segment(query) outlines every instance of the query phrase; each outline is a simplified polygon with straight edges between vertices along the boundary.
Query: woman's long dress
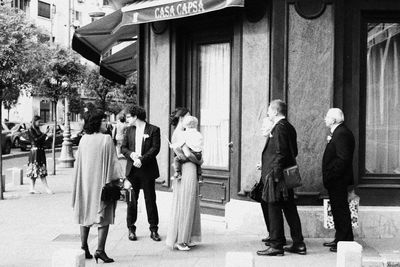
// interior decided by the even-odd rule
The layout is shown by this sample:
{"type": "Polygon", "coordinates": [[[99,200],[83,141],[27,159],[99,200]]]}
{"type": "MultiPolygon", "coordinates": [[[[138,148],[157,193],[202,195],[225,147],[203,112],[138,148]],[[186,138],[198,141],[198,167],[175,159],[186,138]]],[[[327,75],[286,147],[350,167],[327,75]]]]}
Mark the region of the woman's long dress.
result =
{"type": "Polygon", "coordinates": [[[168,229],[166,241],[167,246],[172,248],[176,243],[180,244],[184,243],[199,242],[201,241],[201,228],[199,194],[199,185],[197,177],[197,165],[191,162],[182,163],[182,178],[173,180],[173,193],[171,217],[172,219],[168,229]]]}
{"type": "Polygon", "coordinates": [[[72,204],[74,212],[74,221],[79,224],[85,226],[105,226],[114,223],[116,201],[106,203],[101,200],[101,191],[103,186],[110,181],[123,177],[122,169],[117,157],[111,136],[99,133],[94,134],[87,134],[83,136],[78,147],[73,186],[72,191],[72,204]]]}
{"type": "Polygon", "coordinates": [[[39,128],[30,127],[27,134],[31,143],[31,149],[28,158],[27,178],[28,176],[32,179],[41,178],[45,178],[47,175],[46,158],[44,146],[45,146],[45,142],[47,135],[41,132],[39,128]]]}

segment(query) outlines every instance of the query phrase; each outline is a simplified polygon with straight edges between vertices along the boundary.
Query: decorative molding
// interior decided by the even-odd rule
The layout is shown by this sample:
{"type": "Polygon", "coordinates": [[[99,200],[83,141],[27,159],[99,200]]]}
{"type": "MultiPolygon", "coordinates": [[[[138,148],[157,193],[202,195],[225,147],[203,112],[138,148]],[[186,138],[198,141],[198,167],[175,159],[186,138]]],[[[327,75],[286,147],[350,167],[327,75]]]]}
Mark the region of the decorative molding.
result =
{"type": "Polygon", "coordinates": [[[245,3],[245,7],[244,7],[247,20],[250,22],[254,23],[259,21],[266,15],[267,11],[268,1],[262,0],[246,0],[245,3]]]}
{"type": "Polygon", "coordinates": [[[156,21],[158,22],[153,22],[151,23],[151,27],[154,33],[157,34],[162,34],[167,30],[168,26],[168,22],[166,21],[156,21]]]}
{"type": "Polygon", "coordinates": [[[294,3],[296,12],[302,17],[306,19],[313,19],[317,18],[322,15],[326,8],[327,2],[324,0],[295,0],[294,3]]]}

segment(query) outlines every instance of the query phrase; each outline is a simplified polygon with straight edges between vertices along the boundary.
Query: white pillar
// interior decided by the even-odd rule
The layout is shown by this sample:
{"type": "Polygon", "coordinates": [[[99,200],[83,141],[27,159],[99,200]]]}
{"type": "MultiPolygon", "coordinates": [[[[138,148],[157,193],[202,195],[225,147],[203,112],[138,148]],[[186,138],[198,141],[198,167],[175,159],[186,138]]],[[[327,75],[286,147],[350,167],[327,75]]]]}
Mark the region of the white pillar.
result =
{"type": "Polygon", "coordinates": [[[362,246],[356,242],[352,241],[351,242],[345,241],[340,241],[337,245],[337,267],[361,267],[362,265],[362,246]]]}

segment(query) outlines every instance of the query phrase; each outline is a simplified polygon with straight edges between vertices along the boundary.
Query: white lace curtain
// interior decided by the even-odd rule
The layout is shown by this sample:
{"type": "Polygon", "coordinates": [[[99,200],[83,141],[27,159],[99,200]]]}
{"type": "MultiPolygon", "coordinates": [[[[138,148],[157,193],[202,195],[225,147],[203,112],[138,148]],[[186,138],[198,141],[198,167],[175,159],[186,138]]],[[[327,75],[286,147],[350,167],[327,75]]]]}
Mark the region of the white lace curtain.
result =
{"type": "Polygon", "coordinates": [[[380,24],[375,28],[381,30],[370,31],[369,42],[367,54],[367,71],[366,138],[366,147],[365,166],[367,174],[400,174],[400,116],[399,93],[400,87],[399,80],[400,70],[399,66],[400,48],[400,43],[399,24],[380,24]]]}
{"type": "Polygon", "coordinates": [[[215,44],[201,45],[200,50],[200,130],[203,135],[204,141],[203,154],[204,162],[204,166],[224,168],[229,168],[229,150],[228,146],[229,140],[229,124],[230,102],[230,43],[221,43],[215,44]]]}

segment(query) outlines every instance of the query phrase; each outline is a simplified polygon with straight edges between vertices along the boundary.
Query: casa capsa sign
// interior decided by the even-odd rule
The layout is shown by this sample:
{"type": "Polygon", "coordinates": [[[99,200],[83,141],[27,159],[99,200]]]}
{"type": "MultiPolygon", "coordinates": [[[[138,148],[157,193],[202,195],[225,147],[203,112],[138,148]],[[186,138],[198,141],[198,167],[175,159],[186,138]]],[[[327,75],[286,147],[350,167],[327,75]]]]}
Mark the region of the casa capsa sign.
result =
{"type": "Polygon", "coordinates": [[[123,24],[137,24],[184,17],[196,15],[203,13],[219,10],[227,7],[234,6],[243,7],[244,0],[173,0],[166,0],[162,1],[157,1],[158,5],[144,4],[133,5],[122,8],[123,16],[123,24]]]}

